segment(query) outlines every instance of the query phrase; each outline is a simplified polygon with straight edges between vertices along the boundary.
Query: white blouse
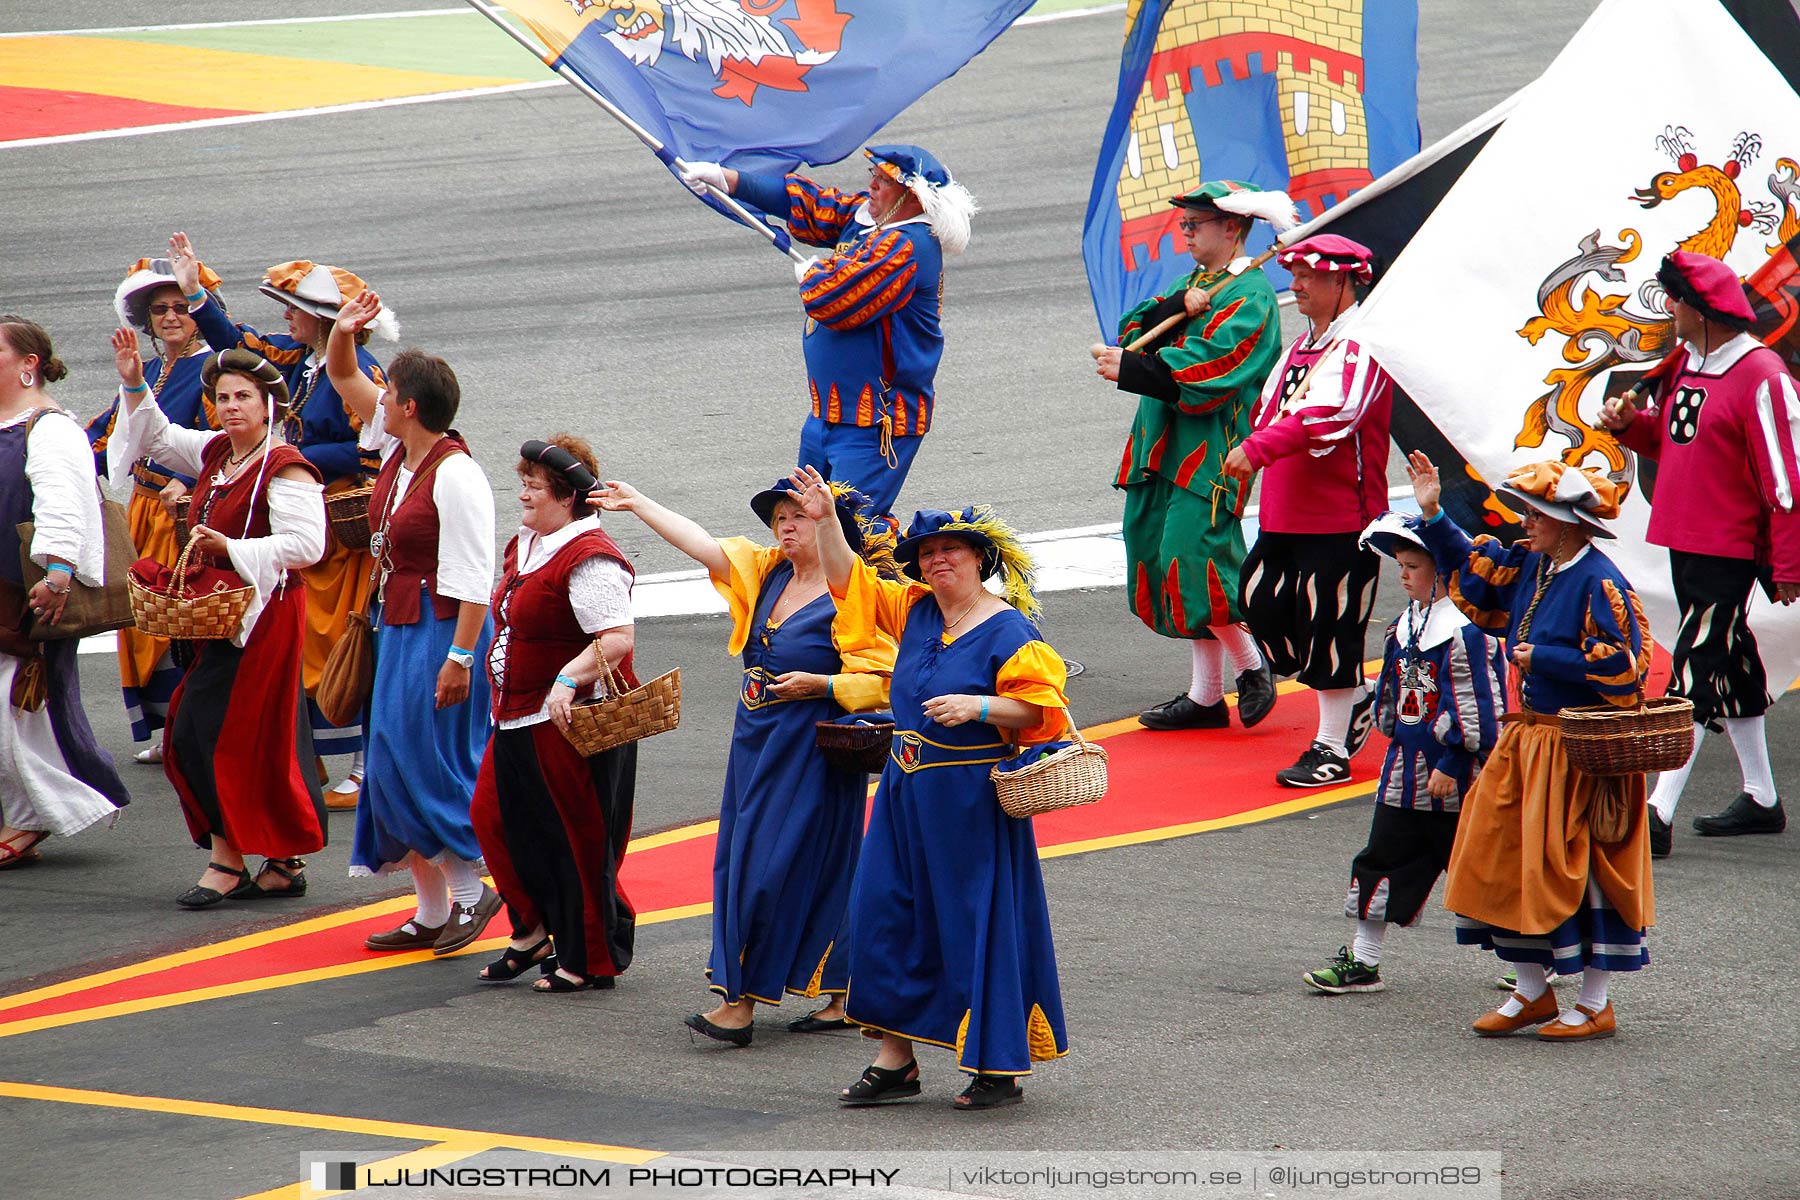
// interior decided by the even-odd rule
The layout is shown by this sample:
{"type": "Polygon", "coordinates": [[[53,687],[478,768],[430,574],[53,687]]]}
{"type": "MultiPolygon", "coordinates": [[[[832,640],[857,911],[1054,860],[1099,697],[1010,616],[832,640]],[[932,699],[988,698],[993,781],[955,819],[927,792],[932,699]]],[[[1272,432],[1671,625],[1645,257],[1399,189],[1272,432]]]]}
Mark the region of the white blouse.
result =
{"type": "MultiPolygon", "coordinates": [[[[319,562],[326,550],[326,518],[322,485],[313,481],[271,478],[267,482],[271,534],[265,537],[246,537],[247,527],[235,538],[227,537],[228,555],[234,569],[256,592],[231,643],[242,648],[272,594],[287,583],[287,573],[319,562]]],[[[204,475],[204,452],[213,439],[226,436],[217,432],[192,430],[171,425],[159,405],[146,399],[128,417],[123,410],[107,448],[108,479],[113,488],[122,488],[129,479],[131,464],[145,456],[198,478],[204,475]]]]}
{"type": "MultiPolygon", "coordinates": [[[[632,577],[625,567],[610,557],[597,554],[580,562],[570,574],[568,596],[570,606],[582,630],[590,634],[633,625],[630,597],[632,577]]],[[[590,515],[570,522],[555,533],[541,536],[521,526],[515,552],[521,578],[536,571],[577,536],[601,528],[598,516],[590,515]]],[[[497,682],[503,682],[510,623],[497,637],[490,653],[497,682]]],[[[498,721],[499,728],[514,729],[537,724],[549,719],[548,699],[535,714],[498,721]]],[[[604,680],[580,692],[580,696],[605,694],[604,680]]]]}
{"type": "MultiPolygon", "coordinates": [[[[32,427],[27,439],[25,473],[33,492],[32,515],[34,530],[30,552],[32,560],[42,567],[52,556],[70,563],[81,583],[98,587],[104,579],[104,540],[98,490],[94,479],[92,451],[80,426],[67,414],[49,411],[32,427]]],[[[30,418],[27,412],[0,426],[8,429],[30,418]]]]}
{"type": "MultiPolygon", "coordinates": [[[[471,455],[454,453],[440,462],[432,476],[432,497],[439,516],[437,595],[449,599],[487,605],[491,598],[495,560],[494,542],[495,508],[491,484],[471,455]]],[[[378,400],[373,420],[364,424],[358,443],[362,449],[379,452],[384,463],[403,450],[403,443],[386,432],[386,406],[378,400]]],[[[395,505],[404,498],[412,482],[414,472],[402,465],[396,483],[395,505]]]]}

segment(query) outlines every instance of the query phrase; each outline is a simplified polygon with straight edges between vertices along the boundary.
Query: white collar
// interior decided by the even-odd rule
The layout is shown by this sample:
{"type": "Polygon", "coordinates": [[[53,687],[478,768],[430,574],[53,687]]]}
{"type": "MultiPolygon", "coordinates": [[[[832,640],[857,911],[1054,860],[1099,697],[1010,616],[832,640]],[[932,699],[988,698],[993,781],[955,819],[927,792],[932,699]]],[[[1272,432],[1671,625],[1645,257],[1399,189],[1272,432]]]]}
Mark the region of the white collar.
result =
{"type": "Polygon", "coordinates": [[[1592,542],[1587,542],[1568,560],[1559,564],[1551,559],[1550,572],[1553,575],[1562,573],[1580,561],[1592,548],[1592,542]]]}
{"type": "MultiPolygon", "coordinates": [[[[1449,597],[1444,595],[1427,608],[1423,631],[1416,641],[1420,649],[1430,649],[1447,641],[1470,622],[1449,597]]],[[[1402,647],[1413,645],[1413,622],[1417,609],[1416,604],[1410,602],[1400,618],[1396,630],[1396,638],[1402,647]]]]}
{"type": "Polygon", "coordinates": [[[1747,332],[1741,332],[1726,342],[1714,348],[1710,354],[1702,355],[1699,348],[1690,342],[1684,342],[1687,352],[1686,368],[1698,374],[1711,375],[1721,375],[1728,371],[1750,352],[1764,344],[1747,332]]]}
{"type": "Polygon", "coordinates": [[[542,536],[522,525],[518,535],[518,547],[515,560],[520,574],[528,574],[544,564],[562,548],[581,534],[600,529],[599,517],[593,513],[584,517],[573,520],[552,534],[542,536]]]}
{"type": "MultiPolygon", "coordinates": [[[[855,212],[853,219],[859,225],[871,228],[875,227],[875,221],[872,215],[870,201],[864,201],[855,212]]],[[[885,228],[892,228],[907,224],[922,223],[929,224],[929,218],[922,213],[914,217],[896,221],[890,220],[880,227],[885,228]]]]}

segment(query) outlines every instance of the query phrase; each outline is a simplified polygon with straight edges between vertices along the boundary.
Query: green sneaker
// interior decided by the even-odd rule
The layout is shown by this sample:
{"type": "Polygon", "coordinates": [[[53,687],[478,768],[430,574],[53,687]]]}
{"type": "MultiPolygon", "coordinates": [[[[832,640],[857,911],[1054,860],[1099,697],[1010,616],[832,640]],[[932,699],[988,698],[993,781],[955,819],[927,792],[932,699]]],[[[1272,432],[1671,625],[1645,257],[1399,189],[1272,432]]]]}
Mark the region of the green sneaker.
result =
{"type": "Polygon", "coordinates": [[[1323,968],[1303,974],[1303,982],[1315,990],[1329,994],[1381,991],[1386,987],[1379,976],[1379,967],[1358,962],[1347,947],[1340,947],[1339,954],[1333,962],[1323,968]]]}

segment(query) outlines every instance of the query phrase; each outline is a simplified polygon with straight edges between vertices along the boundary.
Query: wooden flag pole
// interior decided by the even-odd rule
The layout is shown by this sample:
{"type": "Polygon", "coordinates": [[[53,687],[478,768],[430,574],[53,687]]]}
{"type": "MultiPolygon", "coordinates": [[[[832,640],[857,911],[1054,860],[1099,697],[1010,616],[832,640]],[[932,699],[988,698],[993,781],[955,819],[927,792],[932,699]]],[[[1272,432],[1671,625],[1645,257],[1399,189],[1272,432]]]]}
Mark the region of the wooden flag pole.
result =
{"type": "MultiPolygon", "coordinates": [[[[687,164],[667,148],[665,144],[568,67],[555,65],[552,55],[510,25],[501,12],[483,0],[465,0],[469,5],[481,13],[627,129],[660,159],[678,171],[687,164]]],[[[791,245],[781,247],[781,234],[741,204],[729,193],[705,183],[705,189],[743,223],[766,238],[776,248],[781,249],[795,262],[805,262],[805,256],[791,245]]]]}
{"type": "MultiPolygon", "coordinates": [[[[1189,315],[1183,307],[1183,311],[1174,314],[1138,337],[1125,347],[1126,351],[1136,352],[1151,344],[1181,323],[1191,319],[1199,314],[1189,315]]],[[[1259,269],[1272,259],[1282,248],[1278,241],[1253,259],[1242,272],[1230,273],[1204,290],[1209,302],[1231,281],[1252,270],[1259,269]]]]}

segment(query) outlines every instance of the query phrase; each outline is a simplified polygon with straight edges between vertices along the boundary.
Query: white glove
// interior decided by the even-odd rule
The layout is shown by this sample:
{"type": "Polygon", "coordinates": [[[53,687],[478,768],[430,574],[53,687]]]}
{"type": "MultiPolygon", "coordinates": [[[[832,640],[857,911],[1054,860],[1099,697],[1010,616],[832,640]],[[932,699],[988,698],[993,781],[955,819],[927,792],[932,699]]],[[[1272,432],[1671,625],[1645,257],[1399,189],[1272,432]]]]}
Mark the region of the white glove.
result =
{"type": "Polygon", "coordinates": [[[821,260],[817,257],[809,257],[794,262],[794,272],[797,283],[804,284],[808,271],[819,264],[821,260]]]}
{"type": "Polygon", "coordinates": [[[683,183],[697,195],[706,196],[708,184],[720,191],[728,194],[730,190],[723,168],[717,163],[703,162],[687,162],[678,170],[683,183]]]}

